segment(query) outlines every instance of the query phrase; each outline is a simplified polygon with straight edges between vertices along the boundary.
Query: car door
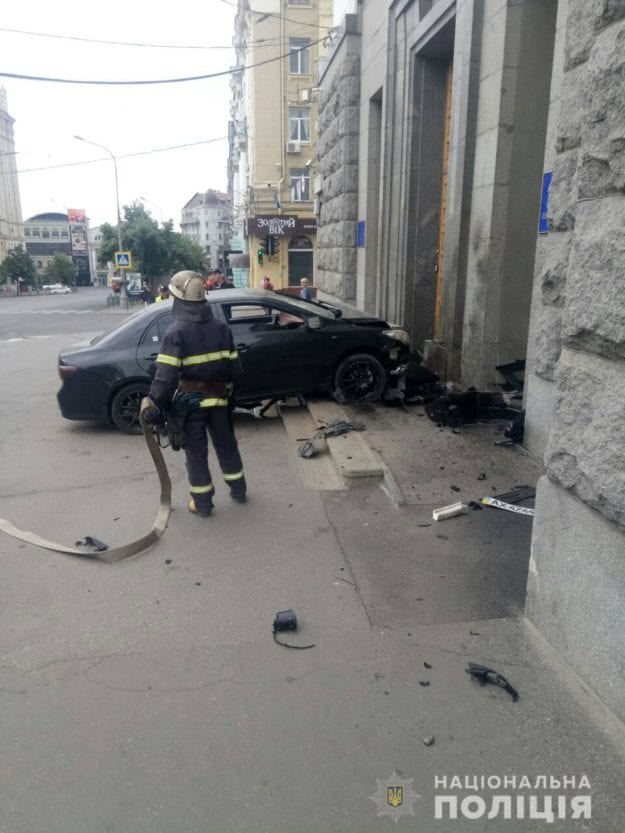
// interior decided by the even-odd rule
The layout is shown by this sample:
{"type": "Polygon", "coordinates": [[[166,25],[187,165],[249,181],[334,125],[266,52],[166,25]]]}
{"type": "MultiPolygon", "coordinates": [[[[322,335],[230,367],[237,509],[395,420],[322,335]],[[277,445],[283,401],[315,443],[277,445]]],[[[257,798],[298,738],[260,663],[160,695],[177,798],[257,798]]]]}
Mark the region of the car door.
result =
{"type": "Polygon", "coordinates": [[[274,395],[285,395],[313,391],[322,385],[327,375],[325,341],[323,327],[313,330],[308,327],[308,316],[300,310],[285,303],[251,300],[226,302],[221,304],[223,318],[232,330],[234,341],[242,361],[244,373],[236,383],[237,397],[242,398],[268,398],[274,395]]]}
{"type": "Polygon", "coordinates": [[[154,371],[154,365],[159,352],[165,332],[173,320],[173,310],[169,310],[153,319],[147,327],[140,339],[137,348],[137,363],[147,375],[152,376],[154,371]]]}

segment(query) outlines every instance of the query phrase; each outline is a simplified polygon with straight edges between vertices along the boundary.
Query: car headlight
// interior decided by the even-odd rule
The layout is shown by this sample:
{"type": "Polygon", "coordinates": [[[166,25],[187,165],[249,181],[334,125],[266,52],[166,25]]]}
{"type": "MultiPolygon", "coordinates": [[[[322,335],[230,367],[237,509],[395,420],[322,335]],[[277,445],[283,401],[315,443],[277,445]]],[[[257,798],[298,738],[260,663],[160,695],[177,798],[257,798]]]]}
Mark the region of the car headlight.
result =
{"type": "Polygon", "coordinates": [[[384,330],[383,333],[384,335],[394,340],[399,341],[408,347],[410,344],[410,338],[408,333],[403,329],[396,328],[398,329],[384,330]]]}

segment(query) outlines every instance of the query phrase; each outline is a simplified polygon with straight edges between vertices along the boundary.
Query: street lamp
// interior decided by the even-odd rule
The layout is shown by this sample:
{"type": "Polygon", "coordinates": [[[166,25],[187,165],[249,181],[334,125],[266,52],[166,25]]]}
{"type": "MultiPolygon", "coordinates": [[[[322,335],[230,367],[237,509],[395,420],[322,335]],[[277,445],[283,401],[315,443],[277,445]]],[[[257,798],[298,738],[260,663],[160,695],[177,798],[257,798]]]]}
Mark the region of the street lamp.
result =
{"type": "MultiPolygon", "coordinates": [[[[113,161],[114,166],[117,216],[117,227],[118,251],[122,252],[121,220],[119,194],[118,176],[117,159],[110,149],[100,144],[84,138],[82,136],[74,135],[75,139],[97,147],[108,153],[113,161]]],[[[122,287],[121,292],[126,304],[126,308],[128,305],[128,299],[126,289],[126,278],[125,273],[122,268],[122,287]]]]}
{"type": "Polygon", "coordinates": [[[146,202],[152,205],[158,209],[160,216],[161,225],[163,225],[163,212],[160,206],[152,201],[148,199],[143,196],[139,196],[140,201],[146,202]]]}

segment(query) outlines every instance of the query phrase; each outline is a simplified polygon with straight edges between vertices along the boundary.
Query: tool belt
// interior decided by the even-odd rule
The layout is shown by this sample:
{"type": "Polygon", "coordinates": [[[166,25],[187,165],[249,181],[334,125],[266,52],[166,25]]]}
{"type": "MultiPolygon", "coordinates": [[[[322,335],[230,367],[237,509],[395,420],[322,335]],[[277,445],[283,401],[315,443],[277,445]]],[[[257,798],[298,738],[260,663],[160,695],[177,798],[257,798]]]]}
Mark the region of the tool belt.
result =
{"type": "Polygon", "coordinates": [[[219,397],[228,396],[231,391],[231,385],[221,382],[194,380],[181,380],[178,385],[179,390],[184,393],[202,393],[211,396],[219,397]]]}

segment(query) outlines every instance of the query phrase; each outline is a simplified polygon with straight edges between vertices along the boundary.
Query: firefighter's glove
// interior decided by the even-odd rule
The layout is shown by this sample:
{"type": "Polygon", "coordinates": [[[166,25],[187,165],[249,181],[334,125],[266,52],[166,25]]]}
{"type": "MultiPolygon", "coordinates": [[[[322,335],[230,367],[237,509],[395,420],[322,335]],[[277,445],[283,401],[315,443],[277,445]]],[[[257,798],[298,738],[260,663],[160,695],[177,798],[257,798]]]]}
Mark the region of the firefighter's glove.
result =
{"type": "Polygon", "coordinates": [[[145,422],[150,425],[156,426],[160,426],[164,424],[166,420],[163,411],[150,399],[150,404],[144,408],[142,412],[145,422]]]}

